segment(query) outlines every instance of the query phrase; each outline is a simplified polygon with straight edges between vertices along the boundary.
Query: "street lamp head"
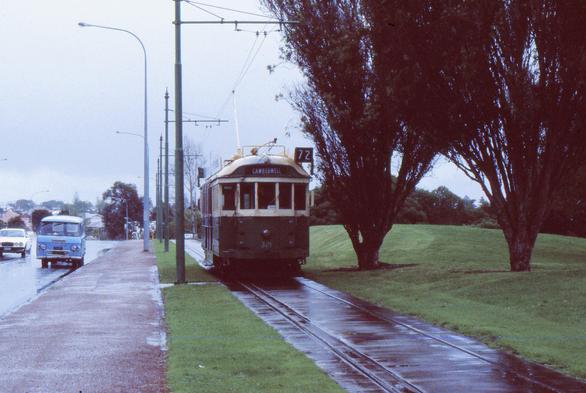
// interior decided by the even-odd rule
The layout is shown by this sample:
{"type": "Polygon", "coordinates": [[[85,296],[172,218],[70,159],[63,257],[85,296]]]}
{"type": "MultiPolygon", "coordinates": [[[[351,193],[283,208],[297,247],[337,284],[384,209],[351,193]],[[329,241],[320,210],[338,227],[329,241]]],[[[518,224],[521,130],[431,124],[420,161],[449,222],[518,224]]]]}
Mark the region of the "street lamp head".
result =
{"type": "Polygon", "coordinates": [[[78,25],[81,27],[86,27],[90,26],[88,24],[83,22],[79,22],[78,25]]]}

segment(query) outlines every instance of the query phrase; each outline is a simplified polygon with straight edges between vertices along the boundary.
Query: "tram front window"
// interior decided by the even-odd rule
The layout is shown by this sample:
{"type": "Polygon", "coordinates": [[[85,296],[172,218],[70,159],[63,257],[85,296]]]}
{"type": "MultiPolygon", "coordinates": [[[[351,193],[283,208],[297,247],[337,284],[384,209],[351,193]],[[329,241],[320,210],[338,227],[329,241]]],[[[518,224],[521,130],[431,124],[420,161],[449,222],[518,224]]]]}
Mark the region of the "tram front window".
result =
{"type": "Polygon", "coordinates": [[[240,183],[240,209],[255,209],[255,183],[240,183]]]}
{"type": "Polygon", "coordinates": [[[235,210],[235,193],[236,185],[234,184],[223,184],[222,187],[223,203],[222,210],[235,210]]]}
{"type": "Polygon", "coordinates": [[[275,183],[258,183],[258,199],[259,209],[276,209],[276,190],[275,183]]]}
{"type": "Polygon", "coordinates": [[[279,183],[279,208],[282,209],[291,209],[292,207],[292,184],[290,183],[279,183]]]}
{"type": "Polygon", "coordinates": [[[305,184],[295,184],[294,187],[295,210],[305,210],[306,208],[306,199],[307,185],[305,184]]]}

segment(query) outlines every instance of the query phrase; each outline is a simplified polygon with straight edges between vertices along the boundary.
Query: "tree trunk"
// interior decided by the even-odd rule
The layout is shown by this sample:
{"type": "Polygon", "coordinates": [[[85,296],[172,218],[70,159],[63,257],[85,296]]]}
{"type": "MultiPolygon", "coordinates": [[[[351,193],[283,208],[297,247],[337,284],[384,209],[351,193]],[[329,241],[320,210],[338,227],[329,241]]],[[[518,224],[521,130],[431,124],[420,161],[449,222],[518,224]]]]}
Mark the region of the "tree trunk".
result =
{"type": "Polygon", "coordinates": [[[357,252],[358,262],[358,266],[360,270],[371,270],[379,268],[379,247],[371,247],[365,244],[363,244],[357,252]]]}
{"type": "Polygon", "coordinates": [[[508,243],[510,260],[510,272],[527,272],[531,271],[531,257],[537,235],[537,232],[530,229],[520,229],[522,230],[512,231],[508,234],[504,233],[508,243]]]}
{"type": "Polygon", "coordinates": [[[358,260],[358,266],[359,270],[371,270],[376,269],[380,266],[379,261],[379,250],[386,234],[389,230],[379,230],[366,232],[363,232],[350,225],[345,225],[344,227],[348,233],[358,260]]]}

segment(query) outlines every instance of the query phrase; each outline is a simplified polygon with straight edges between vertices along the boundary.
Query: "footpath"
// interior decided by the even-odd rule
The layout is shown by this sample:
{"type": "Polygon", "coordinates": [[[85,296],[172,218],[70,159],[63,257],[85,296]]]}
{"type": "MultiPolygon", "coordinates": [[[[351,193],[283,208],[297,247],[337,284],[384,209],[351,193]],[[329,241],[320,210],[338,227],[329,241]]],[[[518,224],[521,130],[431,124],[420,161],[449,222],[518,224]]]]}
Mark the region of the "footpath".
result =
{"type": "Polygon", "coordinates": [[[150,392],[165,392],[165,342],[163,313],[155,257],[142,251],[142,241],[129,241],[120,243],[109,252],[64,278],[34,300],[0,320],[0,393],[39,393],[150,392]]]}

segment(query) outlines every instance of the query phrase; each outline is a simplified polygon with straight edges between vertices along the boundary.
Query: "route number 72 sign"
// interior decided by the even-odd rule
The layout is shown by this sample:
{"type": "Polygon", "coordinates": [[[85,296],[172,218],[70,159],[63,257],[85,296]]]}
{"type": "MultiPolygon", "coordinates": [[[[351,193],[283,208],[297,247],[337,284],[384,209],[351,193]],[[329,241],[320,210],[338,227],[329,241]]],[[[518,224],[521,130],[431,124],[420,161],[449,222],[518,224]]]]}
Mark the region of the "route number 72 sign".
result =
{"type": "Polygon", "coordinates": [[[313,161],[313,148],[301,147],[297,147],[294,152],[295,158],[295,162],[298,163],[312,163],[313,161]]]}

